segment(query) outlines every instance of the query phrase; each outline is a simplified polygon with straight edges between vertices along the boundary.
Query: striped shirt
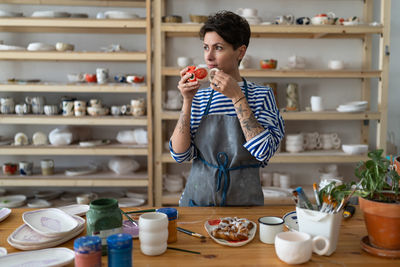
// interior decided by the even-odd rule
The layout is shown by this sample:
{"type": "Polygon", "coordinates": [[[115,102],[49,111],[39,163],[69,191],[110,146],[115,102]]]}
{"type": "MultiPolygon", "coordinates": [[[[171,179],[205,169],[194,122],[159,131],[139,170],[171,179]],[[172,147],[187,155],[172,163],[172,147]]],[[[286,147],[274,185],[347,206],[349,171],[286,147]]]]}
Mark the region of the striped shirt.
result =
{"type": "MultiPolygon", "coordinates": [[[[259,161],[266,164],[273,155],[277,149],[279,144],[284,136],[284,122],[277,108],[272,88],[259,86],[251,82],[247,82],[248,88],[248,102],[250,107],[253,112],[256,119],[265,130],[244,144],[244,147],[259,161]]],[[[182,153],[175,153],[172,148],[172,142],[169,143],[170,151],[171,155],[176,162],[180,163],[184,161],[189,161],[197,156],[194,147],[193,141],[207,105],[210,96],[213,89],[209,87],[198,91],[193,99],[191,110],[191,119],[190,126],[192,142],[188,150],[182,153]]],[[[209,111],[209,115],[220,115],[237,116],[235,109],[231,100],[219,92],[215,91],[212,100],[209,111]]],[[[238,83],[244,93],[244,82],[238,83]]]]}

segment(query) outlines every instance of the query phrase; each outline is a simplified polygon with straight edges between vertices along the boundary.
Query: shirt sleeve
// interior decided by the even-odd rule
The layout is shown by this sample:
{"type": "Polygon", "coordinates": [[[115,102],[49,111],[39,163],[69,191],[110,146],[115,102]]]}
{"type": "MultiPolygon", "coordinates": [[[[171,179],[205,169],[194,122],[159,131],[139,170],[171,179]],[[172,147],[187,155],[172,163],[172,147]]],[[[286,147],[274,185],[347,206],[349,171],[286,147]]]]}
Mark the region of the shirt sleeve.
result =
{"type": "Polygon", "coordinates": [[[196,157],[196,151],[194,148],[194,146],[192,142],[191,144],[187,151],[186,151],[182,153],[177,153],[173,150],[172,146],[172,142],[170,139],[169,144],[170,153],[172,157],[176,162],[181,163],[185,161],[189,161],[196,157]]]}
{"type": "Polygon", "coordinates": [[[267,164],[269,160],[275,153],[280,143],[284,136],[284,122],[280,114],[276,104],[275,99],[271,90],[270,89],[264,97],[264,103],[261,108],[255,111],[254,114],[257,120],[265,130],[244,144],[244,146],[257,160],[267,164]]]}

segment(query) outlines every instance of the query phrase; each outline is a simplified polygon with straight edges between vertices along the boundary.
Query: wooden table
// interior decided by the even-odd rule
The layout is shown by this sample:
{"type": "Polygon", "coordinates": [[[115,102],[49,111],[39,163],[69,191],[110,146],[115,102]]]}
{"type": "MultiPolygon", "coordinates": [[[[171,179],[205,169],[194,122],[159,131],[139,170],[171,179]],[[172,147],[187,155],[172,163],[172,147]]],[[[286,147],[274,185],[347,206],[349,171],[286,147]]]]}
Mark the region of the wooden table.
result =
{"type": "MultiPolygon", "coordinates": [[[[168,249],[162,256],[146,256],[141,253],[138,239],[134,240],[133,260],[135,267],[140,266],[200,266],[204,267],[215,266],[288,266],[277,258],[274,246],[262,243],[259,239],[258,231],[254,240],[245,246],[236,248],[223,246],[216,243],[208,236],[204,226],[205,220],[231,216],[244,217],[256,222],[260,216],[281,216],[290,211],[294,210],[294,206],[284,206],[266,207],[208,208],[178,208],[179,213],[178,226],[200,233],[208,237],[205,242],[197,238],[178,232],[178,241],[168,246],[202,252],[201,255],[192,254],[168,249]]],[[[313,254],[312,259],[305,265],[316,266],[400,266],[400,259],[389,259],[373,256],[361,250],[360,245],[360,238],[366,235],[366,230],[361,212],[358,208],[352,219],[342,222],[339,239],[336,252],[329,257],[313,254]]],[[[14,209],[7,219],[0,223],[0,245],[7,249],[9,253],[20,252],[8,244],[6,239],[15,229],[23,223],[21,214],[30,209],[14,209]]],[[[73,249],[73,239],[59,246],[73,249]]],[[[107,266],[107,257],[103,257],[103,266],[107,266]]],[[[134,208],[125,209],[125,211],[138,210],[134,208]]]]}

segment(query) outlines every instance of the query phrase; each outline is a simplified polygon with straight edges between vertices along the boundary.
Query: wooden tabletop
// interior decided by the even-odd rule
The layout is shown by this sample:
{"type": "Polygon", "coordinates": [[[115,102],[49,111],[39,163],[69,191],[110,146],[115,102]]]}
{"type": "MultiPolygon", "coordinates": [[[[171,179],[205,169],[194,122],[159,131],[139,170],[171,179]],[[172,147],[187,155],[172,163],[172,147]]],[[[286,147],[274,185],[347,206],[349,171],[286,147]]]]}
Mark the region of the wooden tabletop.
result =
{"type": "MultiPolygon", "coordinates": [[[[294,210],[294,206],[279,206],[273,207],[266,206],[262,207],[242,207],[208,208],[204,207],[188,208],[178,208],[179,215],[178,226],[207,236],[205,242],[197,238],[178,232],[178,241],[168,246],[201,252],[201,255],[192,254],[168,249],[162,256],[146,256],[140,252],[140,244],[138,239],[134,240],[133,258],[134,266],[191,266],[265,266],[288,266],[277,258],[273,245],[265,244],[260,241],[258,231],[254,240],[242,247],[228,247],[217,244],[208,236],[204,226],[206,220],[224,217],[243,217],[258,223],[258,218],[264,216],[277,216],[281,217],[288,212],[294,210]]],[[[357,208],[355,215],[351,218],[342,222],[339,239],[336,252],[329,257],[313,254],[311,260],[305,265],[314,266],[379,266],[383,267],[394,266],[400,266],[400,259],[393,260],[370,255],[362,250],[360,246],[360,239],[367,234],[361,211],[357,208]]],[[[11,215],[0,224],[0,246],[5,247],[9,253],[20,252],[19,250],[12,247],[6,241],[7,237],[19,226],[23,223],[21,214],[29,209],[13,209],[11,215]]],[[[73,239],[58,246],[73,249],[73,239]]],[[[102,260],[102,266],[107,266],[107,258],[105,255],[102,260]]],[[[127,211],[144,209],[140,208],[126,208],[127,211]]]]}

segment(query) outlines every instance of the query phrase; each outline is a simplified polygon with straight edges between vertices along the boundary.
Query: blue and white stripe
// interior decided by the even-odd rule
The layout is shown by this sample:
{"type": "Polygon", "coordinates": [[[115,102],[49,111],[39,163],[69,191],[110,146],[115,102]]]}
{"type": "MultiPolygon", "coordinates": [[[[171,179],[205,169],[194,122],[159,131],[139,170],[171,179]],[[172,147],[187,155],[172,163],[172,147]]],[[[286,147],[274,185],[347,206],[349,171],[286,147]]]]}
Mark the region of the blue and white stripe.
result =
{"type": "MultiPolygon", "coordinates": [[[[252,82],[248,82],[248,103],[259,123],[263,126],[265,130],[244,144],[244,146],[257,160],[266,164],[273,155],[284,136],[284,122],[276,105],[275,99],[271,88],[259,86],[252,82]]],[[[211,88],[206,88],[198,91],[193,100],[191,110],[191,137],[192,141],[191,145],[187,151],[182,153],[175,153],[170,142],[170,151],[173,158],[178,162],[189,161],[197,156],[194,148],[193,141],[205,110],[212,90],[211,88]]],[[[219,92],[215,91],[213,97],[210,107],[209,115],[220,115],[237,116],[233,104],[231,100],[219,92]]],[[[243,82],[238,83],[244,92],[244,87],[243,82]]]]}

